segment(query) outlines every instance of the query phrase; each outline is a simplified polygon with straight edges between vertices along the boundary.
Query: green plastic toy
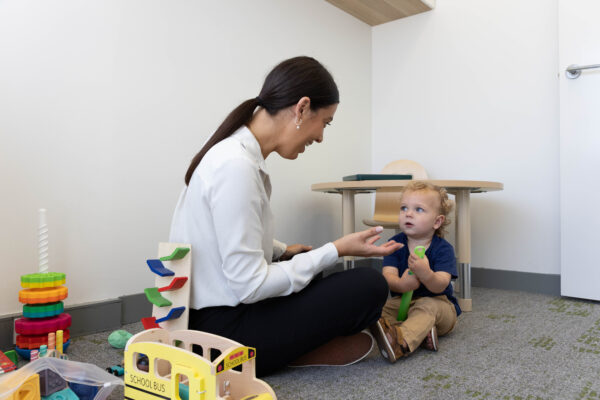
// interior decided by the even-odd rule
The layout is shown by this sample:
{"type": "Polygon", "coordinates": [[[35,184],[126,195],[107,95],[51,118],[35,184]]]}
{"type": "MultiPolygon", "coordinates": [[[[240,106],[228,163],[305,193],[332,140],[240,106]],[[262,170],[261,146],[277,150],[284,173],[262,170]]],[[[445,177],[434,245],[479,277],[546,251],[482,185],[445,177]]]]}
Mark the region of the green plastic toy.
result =
{"type": "MultiPolygon", "coordinates": [[[[132,335],[132,334],[124,330],[116,330],[111,333],[108,338],[108,341],[111,346],[118,349],[124,349],[127,342],[132,335]]],[[[121,375],[116,375],[119,376],[121,375]]]]}
{"type": "Polygon", "coordinates": [[[165,298],[161,295],[158,288],[148,288],[144,289],[144,291],[149,302],[159,307],[171,306],[172,302],[165,298]]]}
{"type": "Polygon", "coordinates": [[[182,259],[189,252],[190,248],[182,247],[177,247],[169,256],[165,256],[160,258],[161,261],[166,261],[182,259]]]}
{"type": "MultiPolygon", "coordinates": [[[[400,305],[398,310],[397,321],[405,321],[407,317],[408,308],[412,299],[413,291],[403,293],[400,305]]],[[[416,246],[414,250],[415,254],[420,258],[424,258],[425,253],[426,249],[424,246],[416,246]]],[[[412,271],[409,271],[408,275],[413,275],[412,271]]]]}

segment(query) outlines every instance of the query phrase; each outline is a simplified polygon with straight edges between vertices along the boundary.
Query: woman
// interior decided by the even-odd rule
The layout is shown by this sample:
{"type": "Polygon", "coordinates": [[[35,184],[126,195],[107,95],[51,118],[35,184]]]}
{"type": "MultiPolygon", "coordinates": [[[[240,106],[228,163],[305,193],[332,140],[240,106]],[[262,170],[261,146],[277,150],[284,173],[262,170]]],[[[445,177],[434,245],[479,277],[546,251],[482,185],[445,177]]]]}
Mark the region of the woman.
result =
{"type": "Polygon", "coordinates": [[[308,57],[297,57],[281,62],[267,76],[259,96],[246,101],[233,110],[192,161],[185,177],[186,185],[177,204],[171,228],[171,242],[191,243],[193,264],[189,328],[221,335],[257,349],[257,376],[265,375],[287,365],[343,365],[355,362],[366,356],[373,346],[373,337],[360,331],[377,322],[388,294],[387,282],[378,272],[367,268],[354,269],[312,281],[316,275],[345,255],[366,256],[389,255],[401,246],[393,241],[376,247],[380,227],[348,235],[317,249],[299,244],[288,246],[273,239],[274,225],[269,202],[271,186],[264,159],[274,152],[287,159],[294,159],[312,143],[323,141],[323,129],[332,122],[339,100],[338,89],[331,75],[318,61],[308,57]]]}

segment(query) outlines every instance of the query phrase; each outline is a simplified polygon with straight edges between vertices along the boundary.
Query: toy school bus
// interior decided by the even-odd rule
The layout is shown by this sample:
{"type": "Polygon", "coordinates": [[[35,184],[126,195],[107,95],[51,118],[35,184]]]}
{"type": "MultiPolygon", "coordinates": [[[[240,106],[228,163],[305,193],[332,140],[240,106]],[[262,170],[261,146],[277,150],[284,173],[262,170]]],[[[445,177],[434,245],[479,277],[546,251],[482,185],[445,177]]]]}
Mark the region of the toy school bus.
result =
{"type": "Polygon", "coordinates": [[[174,400],[276,400],[276,395],[269,385],[255,377],[255,349],[243,346],[237,342],[215,335],[199,331],[187,330],[170,331],[158,328],[143,331],[132,337],[127,343],[124,356],[125,366],[124,382],[125,386],[124,399],[147,400],[169,399],[174,400]],[[201,347],[203,357],[191,351],[193,345],[201,347]],[[221,352],[212,362],[211,355],[221,352]]]}

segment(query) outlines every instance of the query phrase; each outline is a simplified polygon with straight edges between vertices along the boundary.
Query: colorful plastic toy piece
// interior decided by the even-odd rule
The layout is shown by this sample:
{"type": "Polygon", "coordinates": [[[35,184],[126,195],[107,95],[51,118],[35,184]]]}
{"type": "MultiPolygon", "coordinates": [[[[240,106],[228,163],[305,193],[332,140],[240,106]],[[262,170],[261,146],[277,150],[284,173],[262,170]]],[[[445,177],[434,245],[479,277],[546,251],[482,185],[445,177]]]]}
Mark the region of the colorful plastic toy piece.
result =
{"type": "Polygon", "coordinates": [[[6,355],[1,350],[0,353],[0,374],[3,373],[9,372],[16,369],[16,363],[15,363],[6,355]]]}
{"type": "Polygon", "coordinates": [[[157,288],[145,288],[144,292],[149,302],[159,307],[171,306],[172,302],[165,298],[159,293],[159,289],[157,288]]]}
{"type": "MultiPolygon", "coordinates": [[[[23,381],[16,390],[7,396],[2,398],[2,400],[40,400],[41,396],[40,391],[40,379],[38,374],[32,374],[23,381]]],[[[0,393],[3,393],[4,388],[0,384],[0,393]]],[[[18,372],[13,372],[14,374],[18,372]]]]}
{"type": "MultiPolygon", "coordinates": [[[[30,360],[30,349],[22,349],[17,346],[15,349],[16,353],[22,358],[26,360],[30,360]]],[[[66,352],[70,344],[70,340],[67,340],[63,345],[63,352],[66,352]]],[[[48,354],[56,354],[56,355],[52,357],[58,357],[55,350],[48,350],[48,354]]],[[[45,357],[49,357],[48,355],[45,357]]]]}
{"type": "Polygon", "coordinates": [[[54,287],[62,285],[66,282],[66,277],[65,273],[53,272],[40,273],[27,274],[21,276],[21,286],[24,288],[39,288],[54,287]]]}
{"type": "Polygon", "coordinates": [[[21,303],[32,304],[40,304],[44,303],[55,302],[65,299],[68,295],[68,291],[67,287],[61,286],[50,288],[24,289],[19,291],[19,300],[21,303]]]}
{"type": "Polygon", "coordinates": [[[94,400],[101,386],[81,384],[81,383],[68,382],[70,388],[77,396],[81,400],[94,400]]]}
{"type": "Polygon", "coordinates": [[[47,368],[39,372],[40,380],[40,391],[42,396],[49,396],[55,393],[63,390],[68,387],[67,381],[59,374],[51,369],[47,368]]]}
{"type": "Polygon", "coordinates": [[[178,318],[182,315],[186,308],[186,307],[183,306],[179,307],[172,308],[166,316],[159,319],[156,319],[156,323],[158,323],[169,320],[178,318]]]}
{"type": "Polygon", "coordinates": [[[160,261],[166,261],[182,259],[190,250],[190,248],[184,247],[177,247],[169,256],[165,256],[160,258],[160,261]]]}
{"type": "Polygon", "coordinates": [[[124,356],[127,381],[125,388],[124,397],[133,400],[143,400],[159,397],[166,400],[205,399],[209,400],[242,399],[277,400],[276,395],[269,385],[255,376],[255,349],[216,335],[198,331],[186,330],[169,331],[165,329],[150,329],[134,335],[127,343],[124,356]],[[220,355],[213,361],[187,350],[195,345],[202,348],[203,354],[210,355],[212,349],[220,351],[220,355]],[[144,371],[136,364],[142,354],[148,359],[148,371],[144,371]],[[181,347],[170,345],[181,340],[181,347]],[[170,376],[170,379],[158,380],[160,376],[170,376]],[[144,382],[161,382],[157,385],[149,385],[144,382]]]}
{"type": "Polygon", "coordinates": [[[8,357],[16,366],[18,363],[18,356],[15,350],[11,350],[4,352],[4,353],[6,357],[8,357]]]}
{"type": "Polygon", "coordinates": [[[160,328],[160,327],[156,322],[156,318],[154,317],[144,317],[146,318],[142,318],[141,321],[143,325],[145,330],[156,328],[160,328]]]}
{"type": "Polygon", "coordinates": [[[43,398],[45,399],[42,400],[79,400],[78,396],[68,387],[58,392],[57,392],[43,398]]]}
{"type": "Polygon", "coordinates": [[[150,259],[152,260],[147,260],[147,264],[152,271],[153,272],[158,275],[162,277],[167,276],[171,276],[175,275],[173,271],[170,270],[165,267],[164,266],[161,260],[157,259],[150,259]]]}
{"type": "Polygon", "coordinates": [[[106,371],[116,376],[123,376],[124,374],[124,369],[122,365],[114,365],[107,368],[106,367],[106,371]]]}
{"type": "Polygon", "coordinates": [[[15,321],[15,331],[17,334],[30,335],[34,335],[45,334],[49,332],[54,332],[54,331],[67,329],[71,324],[71,315],[63,313],[56,317],[37,319],[21,318],[15,321]]]}
{"type": "Polygon", "coordinates": [[[62,329],[60,329],[56,331],[56,349],[58,354],[61,355],[63,352],[63,343],[64,345],[63,337],[63,333],[64,333],[62,329]]]}
{"type": "Polygon", "coordinates": [[[61,314],[64,310],[64,306],[63,302],[59,301],[59,302],[43,304],[25,304],[23,307],[23,316],[27,318],[41,318],[50,317],[61,314]]]}
{"type": "MultiPolygon", "coordinates": [[[[48,335],[16,335],[16,344],[19,348],[24,349],[37,349],[44,345],[48,346],[48,335]]],[[[64,330],[63,337],[63,346],[70,338],[70,334],[69,330],[64,330]]]]}
{"type": "MultiPolygon", "coordinates": [[[[407,313],[413,296],[413,291],[403,293],[398,311],[397,320],[400,321],[405,321],[407,317],[407,313]]],[[[426,249],[424,246],[416,246],[414,250],[415,254],[420,258],[424,258],[425,253],[426,249]]],[[[408,274],[413,275],[412,271],[409,271],[408,274]]]]}
{"type": "Polygon", "coordinates": [[[163,286],[165,287],[158,288],[158,292],[170,291],[179,289],[187,282],[188,278],[189,277],[175,277],[168,286],[163,286]]]}
{"type": "Polygon", "coordinates": [[[426,249],[425,246],[416,246],[414,250],[415,254],[420,258],[423,259],[425,254],[426,249]]]}

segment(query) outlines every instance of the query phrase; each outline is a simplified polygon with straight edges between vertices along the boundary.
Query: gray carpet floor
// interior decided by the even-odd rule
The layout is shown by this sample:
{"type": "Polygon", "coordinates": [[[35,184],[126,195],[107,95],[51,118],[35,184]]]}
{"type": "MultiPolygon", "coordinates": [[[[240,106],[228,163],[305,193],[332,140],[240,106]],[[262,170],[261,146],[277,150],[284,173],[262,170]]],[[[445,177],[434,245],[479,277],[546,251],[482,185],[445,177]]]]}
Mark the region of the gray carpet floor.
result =
{"type": "MultiPolygon", "coordinates": [[[[364,361],[347,367],[288,368],[264,379],[274,390],[280,400],[297,399],[498,399],[506,400],[571,399],[600,399],[600,303],[513,291],[473,288],[473,312],[460,315],[456,330],[439,340],[440,351],[432,352],[421,349],[394,364],[390,364],[380,356],[376,348],[364,361]]],[[[104,368],[122,361],[122,350],[113,349],[107,342],[108,335],[112,332],[108,331],[73,339],[69,352],[69,359],[93,363],[104,368]]],[[[124,330],[135,333],[143,329],[141,323],[123,326],[124,330]]],[[[123,388],[116,388],[108,399],[123,399],[123,388]]]]}

